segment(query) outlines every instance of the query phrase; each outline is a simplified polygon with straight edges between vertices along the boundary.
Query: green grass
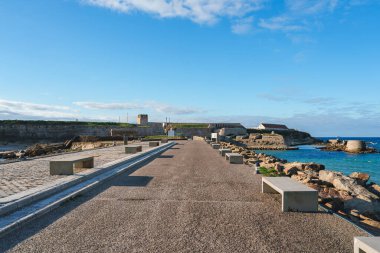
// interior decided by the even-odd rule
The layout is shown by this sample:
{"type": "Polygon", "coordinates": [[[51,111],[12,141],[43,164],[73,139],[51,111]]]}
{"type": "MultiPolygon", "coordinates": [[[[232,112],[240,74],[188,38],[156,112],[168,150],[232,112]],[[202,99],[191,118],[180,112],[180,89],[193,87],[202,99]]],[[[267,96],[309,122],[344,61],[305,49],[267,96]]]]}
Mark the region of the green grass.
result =
{"type": "Polygon", "coordinates": [[[1,119],[0,124],[7,125],[72,125],[93,126],[108,126],[129,127],[134,127],[137,125],[128,123],[106,122],[93,122],[73,121],[53,121],[33,120],[2,120],[1,119]]]}
{"type": "Polygon", "coordinates": [[[176,136],[172,137],[174,136],[160,135],[156,135],[154,136],[147,136],[142,139],[145,140],[153,140],[168,139],[182,139],[185,137],[181,136],[176,136]]]}
{"type": "Polygon", "coordinates": [[[263,176],[270,177],[277,177],[284,176],[286,175],[282,172],[279,172],[277,171],[273,168],[268,169],[264,167],[260,167],[259,169],[259,173],[263,175],[263,176]]]}
{"type": "Polygon", "coordinates": [[[171,123],[170,125],[175,128],[208,128],[208,125],[210,124],[202,123],[171,123]]]}

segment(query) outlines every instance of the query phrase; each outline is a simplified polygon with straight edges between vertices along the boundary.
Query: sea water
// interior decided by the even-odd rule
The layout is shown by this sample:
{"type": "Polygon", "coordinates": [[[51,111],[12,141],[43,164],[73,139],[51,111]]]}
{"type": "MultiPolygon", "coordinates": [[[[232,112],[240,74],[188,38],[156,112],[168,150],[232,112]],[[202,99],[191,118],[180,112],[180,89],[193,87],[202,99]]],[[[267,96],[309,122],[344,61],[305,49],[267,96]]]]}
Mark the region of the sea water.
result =
{"type": "MultiPolygon", "coordinates": [[[[280,151],[256,151],[276,156],[279,158],[288,160],[288,162],[313,162],[325,165],[327,170],[340,171],[347,175],[353,172],[362,172],[370,174],[370,181],[380,184],[380,153],[370,154],[350,154],[345,152],[331,151],[324,151],[316,148],[315,146],[308,145],[306,146],[299,146],[300,150],[280,151]]],[[[380,152],[380,138],[366,137],[368,138],[359,138],[341,137],[338,139],[347,140],[361,140],[366,141],[367,145],[375,148],[380,152]]],[[[335,139],[325,137],[323,138],[317,138],[322,140],[335,139]]]]}

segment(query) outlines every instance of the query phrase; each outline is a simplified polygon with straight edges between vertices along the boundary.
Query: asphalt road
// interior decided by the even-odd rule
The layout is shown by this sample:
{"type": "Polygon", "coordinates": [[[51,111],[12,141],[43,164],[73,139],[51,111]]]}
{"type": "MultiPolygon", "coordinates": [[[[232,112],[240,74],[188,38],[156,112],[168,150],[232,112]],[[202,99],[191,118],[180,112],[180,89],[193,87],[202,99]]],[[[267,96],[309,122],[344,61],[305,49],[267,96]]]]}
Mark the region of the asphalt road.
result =
{"type": "Polygon", "coordinates": [[[230,165],[203,141],[189,141],[180,143],[149,163],[106,183],[100,187],[70,202],[17,231],[0,240],[0,253],[7,250],[14,252],[238,252],[353,252],[353,237],[367,235],[350,224],[332,215],[324,213],[281,213],[280,195],[260,194],[261,177],[254,174],[252,168],[244,165],[230,165]]]}

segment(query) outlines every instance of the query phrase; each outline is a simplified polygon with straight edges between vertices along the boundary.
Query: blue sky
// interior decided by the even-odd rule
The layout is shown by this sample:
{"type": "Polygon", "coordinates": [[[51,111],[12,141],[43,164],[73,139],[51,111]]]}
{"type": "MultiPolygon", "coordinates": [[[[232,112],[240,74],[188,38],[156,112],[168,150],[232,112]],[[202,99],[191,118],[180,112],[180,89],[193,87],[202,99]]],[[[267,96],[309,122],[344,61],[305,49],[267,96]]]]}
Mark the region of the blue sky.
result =
{"type": "Polygon", "coordinates": [[[285,123],[290,127],[311,132],[314,136],[380,136],[380,1],[374,0],[174,0],[0,0],[0,119],[27,119],[88,120],[125,121],[134,122],[138,113],[148,113],[151,121],[164,121],[167,116],[173,121],[204,122],[240,122],[249,128],[261,122],[285,123]]]}

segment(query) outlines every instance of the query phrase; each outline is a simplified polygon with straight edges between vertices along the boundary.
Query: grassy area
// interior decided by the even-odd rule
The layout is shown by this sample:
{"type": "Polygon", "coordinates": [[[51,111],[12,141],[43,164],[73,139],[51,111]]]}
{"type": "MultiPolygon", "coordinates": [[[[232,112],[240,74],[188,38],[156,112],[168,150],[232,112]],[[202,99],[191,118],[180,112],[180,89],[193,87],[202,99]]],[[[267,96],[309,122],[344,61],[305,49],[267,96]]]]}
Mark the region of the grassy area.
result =
{"type": "Polygon", "coordinates": [[[108,126],[129,127],[134,127],[137,125],[128,123],[106,122],[93,122],[73,121],[53,121],[33,120],[2,120],[1,119],[0,124],[7,125],[72,125],[93,126],[108,126]]]}
{"type": "Polygon", "coordinates": [[[170,137],[166,135],[157,135],[153,136],[147,136],[142,139],[145,140],[153,140],[168,139],[182,139],[185,137],[181,136],[170,136],[170,137]]]}
{"type": "Polygon", "coordinates": [[[259,169],[259,173],[263,175],[263,176],[270,177],[275,177],[284,176],[286,175],[282,172],[279,172],[277,171],[273,168],[268,169],[264,167],[260,167],[259,169]]]}
{"type": "Polygon", "coordinates": [[[208,128],[208,125],[210,124],[204,123],[170,123],[171,126],[175,128],[208,128]]]}

